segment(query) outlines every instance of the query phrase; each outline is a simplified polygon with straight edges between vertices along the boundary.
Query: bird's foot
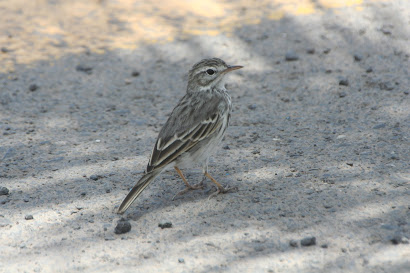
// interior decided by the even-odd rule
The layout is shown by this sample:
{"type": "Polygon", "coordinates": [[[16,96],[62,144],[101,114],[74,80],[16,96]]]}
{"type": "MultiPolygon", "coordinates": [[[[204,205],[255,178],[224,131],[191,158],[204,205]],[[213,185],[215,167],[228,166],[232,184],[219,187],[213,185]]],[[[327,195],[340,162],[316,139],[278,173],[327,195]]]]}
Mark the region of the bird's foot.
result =
{"type": "Polygon", "coordinates": [[[188,192],[192,190],[204,189],[202,188],[204,188],[203,179],[201,182],[195,185],[193,185],[187,184],[187,187],[183,190],[177,193],[172,199],[173,200],[175,200],[175,198],[188,192]]]}
{"type": "Polygon", "coordinates": [[[228,191],[232,189],[228,187],[225,188],[221,186],[219,187],[217,187],[217,191],[211,194],[208,199],[210,199],[218,195],[219,194],[224,194],[228,192],[228,191]]]}

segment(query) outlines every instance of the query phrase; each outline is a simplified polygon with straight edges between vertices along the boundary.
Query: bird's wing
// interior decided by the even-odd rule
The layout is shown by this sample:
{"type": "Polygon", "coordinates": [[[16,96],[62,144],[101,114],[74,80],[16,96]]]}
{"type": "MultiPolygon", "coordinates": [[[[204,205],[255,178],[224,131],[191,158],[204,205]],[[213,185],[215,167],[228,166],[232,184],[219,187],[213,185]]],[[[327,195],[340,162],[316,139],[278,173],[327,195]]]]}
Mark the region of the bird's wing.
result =
{"type": "Polygon", "coordinates": [[[177,106],[162,129],[159,135],[152,152],[150,160],[147,167],[147,172],[150,172],[155,169],[163,167],[173,161],[179,156],[193,147],[199,142],[221,129],[223,124],[223,119],[218,108],[218,103],[208,101],[203,103],[203,105],[192,106],[192,104],[184,102],[185,96],[177,106]]]}

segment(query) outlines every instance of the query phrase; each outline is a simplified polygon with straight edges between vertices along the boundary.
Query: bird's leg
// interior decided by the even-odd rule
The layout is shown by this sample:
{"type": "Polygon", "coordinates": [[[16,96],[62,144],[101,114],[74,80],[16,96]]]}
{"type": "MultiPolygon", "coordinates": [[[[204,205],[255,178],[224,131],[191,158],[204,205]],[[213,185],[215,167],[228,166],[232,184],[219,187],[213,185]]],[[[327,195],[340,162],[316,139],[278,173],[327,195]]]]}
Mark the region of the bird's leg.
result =
{"type": "Polygon", "coordinates": [[[202,189],[203,187],[203,181],[202,181],[198,184],[193,186],[189,184],[182,172],[179,168],[175,166],[176,167],[174,167],[178,174],[182,179],[186,186],[187,187],[183,190],[179,192],[174,196],[172,200],[174,200],[177,196],[182,195],[191,190],[202,189]]]}
{"type": "Polygon", "coordinates": [[[224,188],[219,182],[217,182],[207,171],[203,174],[207,177],[216,185],[217,189],[217,191],[209,196],[209,199],[219,194],[220,193],[225,193],[229,191],[229,187],[224,188]]]}

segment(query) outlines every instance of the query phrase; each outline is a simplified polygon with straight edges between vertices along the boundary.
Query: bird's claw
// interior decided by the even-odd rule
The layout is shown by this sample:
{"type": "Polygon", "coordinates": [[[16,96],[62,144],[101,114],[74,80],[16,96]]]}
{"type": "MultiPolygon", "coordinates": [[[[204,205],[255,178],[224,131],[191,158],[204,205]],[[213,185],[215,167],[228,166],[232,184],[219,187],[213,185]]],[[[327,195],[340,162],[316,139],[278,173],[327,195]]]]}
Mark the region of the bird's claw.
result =
{"type": "Polygon", "coordinates": [[[228,187],[224,188],[225,187],[217,187],[217,191],[211,194],[208,199],[210,199],[218,195],[219,194],[224,194],[228,192],[228,191],[232,189],[228,187]]]}

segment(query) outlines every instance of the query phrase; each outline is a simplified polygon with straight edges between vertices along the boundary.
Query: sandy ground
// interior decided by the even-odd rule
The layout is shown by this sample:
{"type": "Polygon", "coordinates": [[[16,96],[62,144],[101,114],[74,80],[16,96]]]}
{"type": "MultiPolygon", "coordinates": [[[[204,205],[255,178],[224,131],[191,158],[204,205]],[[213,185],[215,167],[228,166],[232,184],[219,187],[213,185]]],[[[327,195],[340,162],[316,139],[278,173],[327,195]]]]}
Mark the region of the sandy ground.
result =
{"type": "MultiPolygon", "coordinates": [[[[82,1],[34,1],[37,9],[20,1],[5,1],[0,4],[1,23],[0,122],[0,188],[0,220],[0,272],[408,272],[410,265],[410,155],[409,131],[410,125],[409,74],[410,1],[296,1],[260,2],[259,6],[247,1],[194,1],[191,8],[177,1],[168,1],[170,11],[155,3],[150,6],[124,1],[82,1]],[[211,174],[235,190],[208,200],[214,188],[209,181],[205,189],[188,193],[172,202],[172,197],[185,187],[174,171],[166,172],[146,189],[124,216],[133,227],[127,234],[114,234],[119,217],[115,210],[144,170],[157,133],[184,91],[188,69],[203,57],[215,57],[246,67],[228,77],[228,85],[234,104],[231,124],[220,151],[210,161],[211,174]],[[171,222],[173,227],[161,229],[158,224],[171,222]]],[[[195,183],[201,179],[200,169],[186,170],[189,181],[195,183]]]]}

